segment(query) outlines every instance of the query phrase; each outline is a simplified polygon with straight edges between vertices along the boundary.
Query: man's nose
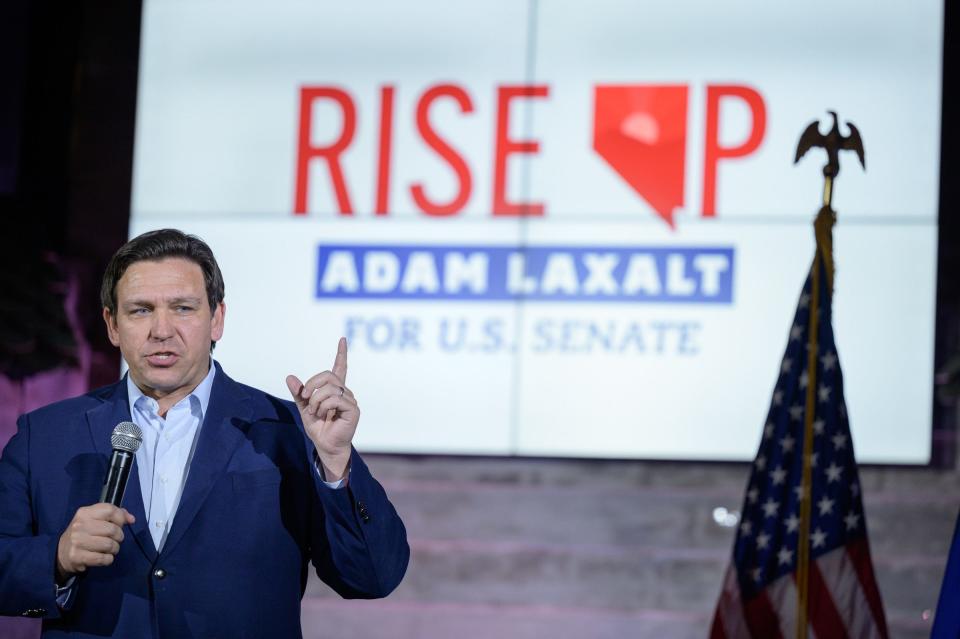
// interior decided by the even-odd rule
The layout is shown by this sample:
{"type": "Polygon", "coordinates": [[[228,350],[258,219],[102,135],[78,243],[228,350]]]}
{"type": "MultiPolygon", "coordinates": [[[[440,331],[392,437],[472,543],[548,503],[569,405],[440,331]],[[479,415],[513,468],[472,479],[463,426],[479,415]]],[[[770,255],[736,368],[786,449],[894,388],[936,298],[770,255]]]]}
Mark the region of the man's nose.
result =
{"type": "Polygon", "coordinates": [[[151,335],[154,339],[163,340],[173,336],[173,329],[171,320],[167,312],[163,310],[158,310],[153,313],[151,329],[151,335]]]}

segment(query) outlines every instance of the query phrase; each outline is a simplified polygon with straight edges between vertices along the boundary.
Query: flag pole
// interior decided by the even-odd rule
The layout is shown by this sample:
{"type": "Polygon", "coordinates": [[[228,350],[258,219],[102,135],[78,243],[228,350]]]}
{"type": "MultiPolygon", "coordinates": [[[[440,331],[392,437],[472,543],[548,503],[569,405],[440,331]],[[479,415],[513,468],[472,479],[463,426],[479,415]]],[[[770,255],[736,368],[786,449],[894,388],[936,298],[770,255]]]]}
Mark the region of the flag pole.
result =
{"type": "Polygon", "coordinates": [[[819,356],[820,286],[827,285],[827,294],[832,296],[834,268],[832,249],[832,228],[837,218],[832,206],[834,182],[839,173],[839,150],[854,150],[865,168],[864,150],[859,132],[852,123],[846,122],[851,135],[841,136],[836,112],[828,111],[833,118],[833,127],[827,135],[820,134],[818,121],[811,122],[801,136],[796,153],[795,164],[812,146],[826,149],[828,161],[824,168],[823,202],[814,222],[816,249],[811,271],[811,297],[809,305],[809,336],[807,346],[807,379],[804,418],[802,468],[796,582],[798,597],[796,639],[807,639],[809,622],[810,536],[812,481],[813,429],[816,407],[817,365],[819,356]],[[822,282],[821,273],[826,276],[826,282],[822,282]]]}
{"type": "Polygon", "coordinates": [[[832,248],[832,227],[836,218],[828,200],[832,184],[831,178],[827,176],[824,191],[824,205],[819,211],[814,224],[816,240],[816,247],[811,276],[811,296],[809,308],[809,338],[807,346],[807,383],[805,400],[799,533],[798,546],[797,586],[799,602],[797,613],[797,639],[807,639],[808,633],[810,523],[811,515],[813,427],[816,406],[817,370],[819,337],[821,272],[826,274],[828,294],[832,294],[833,271],[832,248]],[[822,272],[820,266],[821,260],[824,266],[822,272]]]}

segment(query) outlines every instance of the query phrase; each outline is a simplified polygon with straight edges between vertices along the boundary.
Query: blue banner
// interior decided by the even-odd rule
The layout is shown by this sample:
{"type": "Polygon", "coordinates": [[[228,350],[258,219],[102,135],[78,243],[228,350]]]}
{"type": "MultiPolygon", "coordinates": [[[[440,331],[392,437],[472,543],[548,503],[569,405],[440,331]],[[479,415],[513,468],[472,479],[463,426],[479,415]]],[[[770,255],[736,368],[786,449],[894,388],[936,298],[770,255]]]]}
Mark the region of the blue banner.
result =
{"type": "Polygon", "coordinates": [[[364,245],[318,245],[317,298],[488,301],[611,302],[728,304],[733,302],[734,252],[733,247],[512,246],[364,245]]]}

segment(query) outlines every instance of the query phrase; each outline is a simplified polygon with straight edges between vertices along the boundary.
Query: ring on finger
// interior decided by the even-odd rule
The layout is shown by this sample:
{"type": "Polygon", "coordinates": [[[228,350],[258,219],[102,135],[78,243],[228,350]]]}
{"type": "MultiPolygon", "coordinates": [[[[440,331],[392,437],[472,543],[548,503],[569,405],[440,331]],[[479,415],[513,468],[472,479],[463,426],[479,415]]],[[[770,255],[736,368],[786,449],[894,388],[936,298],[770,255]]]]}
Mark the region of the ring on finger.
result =
{"type": "Polygon", "coordinates": [[[339,390],[340,388],[338,397],[342,398],[344,394],[345,389],[342,385],[341,387],[340,385],[339,390]]]}

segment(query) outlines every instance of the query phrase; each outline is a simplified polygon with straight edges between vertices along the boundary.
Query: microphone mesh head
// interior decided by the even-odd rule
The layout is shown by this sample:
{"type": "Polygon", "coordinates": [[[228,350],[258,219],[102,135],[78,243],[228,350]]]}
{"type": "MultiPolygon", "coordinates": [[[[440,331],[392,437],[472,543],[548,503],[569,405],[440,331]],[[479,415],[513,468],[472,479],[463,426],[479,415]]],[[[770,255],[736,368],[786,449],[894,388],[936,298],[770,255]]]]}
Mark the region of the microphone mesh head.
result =
{"type": "Polygon", "coordinates": [[[135,453],[139,447],[142,441],[142,433],[139,427],[134,423],[129,421],[125,421],[118,424],[113,431],[111,438],[111,444],[114,449],[135,453]]]}

